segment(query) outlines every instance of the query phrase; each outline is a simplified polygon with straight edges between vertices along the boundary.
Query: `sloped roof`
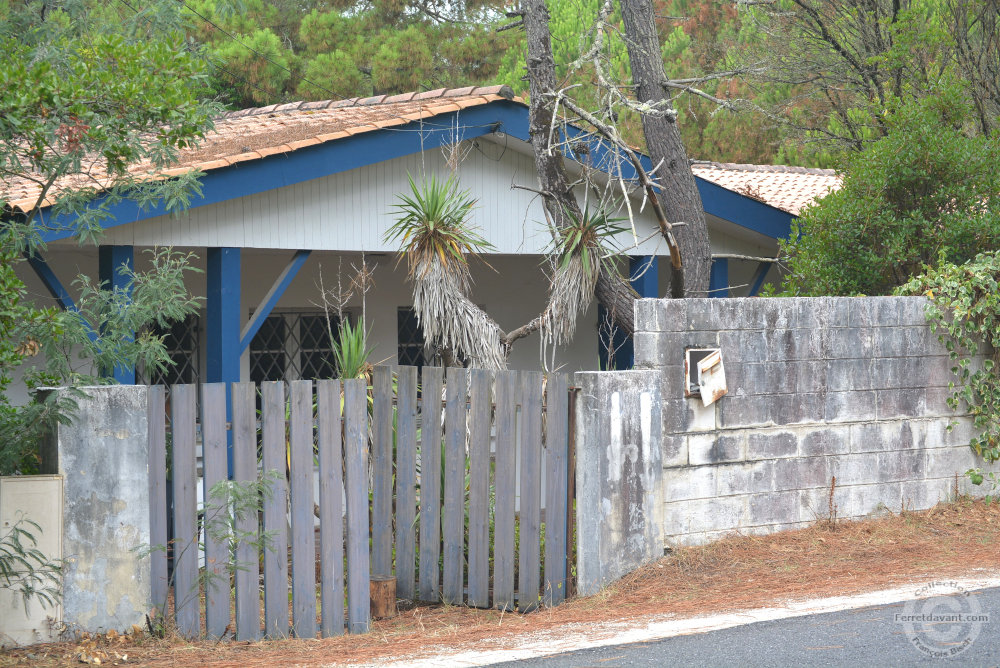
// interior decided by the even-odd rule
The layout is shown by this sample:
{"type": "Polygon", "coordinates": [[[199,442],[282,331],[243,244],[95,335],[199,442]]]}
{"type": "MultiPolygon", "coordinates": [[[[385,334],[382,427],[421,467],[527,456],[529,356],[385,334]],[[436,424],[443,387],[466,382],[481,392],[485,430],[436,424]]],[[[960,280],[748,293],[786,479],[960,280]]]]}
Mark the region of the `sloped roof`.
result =
{"type": "Polygon", "coordinates": [[[696,162],[691,166],[695,175],[720,186],[750,197],[792,214],[796,215],[819,198],[840,187],[841,178],[834,170],[776,165],[763,165],[705,162],[696,162]]]}
{"type": "MultiPolygon", "coordinates": [[[[180,151],[178,163],[166,171],[152,172],[148,163],[138,163],[131,172],[142,177],[175,176],[194,170],[208,171],[227,167],[237,163],[292,151],[354,135],[399,125],[501,100],[519,100],[507,85],[437,90],[388,96],[282,104],[230,112],[215,120],[215,127],[195,149],[180,151]]],[[[35,206],[42,187],[31,179],[6,179],[0,186],[0,199],[6,199],[12,208],[26,210],[35,206]]],[[[84,186],[99,187],[107,176],[102,168],[95,165],[88,174],[71,176],[58,180],[50,190],[44,205],[50,205],[64,189],[84,186]]]]}
{"type": "MultiPolygon", "coordinates": [[[[227,113],[215,120],[215,127],[195,149],[180,151],[178,162],[169,169],[157,172],[147,163],[135,164],[130,171],[138,177],[151,179],[178,175],[194,170],[211,171],[277,154],[287,154],[303,148],[504,100],[523,103],[507,85],[434,90],[426,92],[352,99],[300,102],[247,109],[227,113]]],[[[833,171],[797,167],[696,162],[693,166],[695,176],[795,215],[818,197],[839,186],[840,179],[833,171]]],[[[42,187],[36,182],[25,178],[7,178],[0,185],[0,195],[13,209],[28,210],[36,204],[42,187]]],[[[99,160],[86,173],[69,176],[56,181],[42,206],[49,206],[66,188],[102,187],[107,179],[99,160]]]]}

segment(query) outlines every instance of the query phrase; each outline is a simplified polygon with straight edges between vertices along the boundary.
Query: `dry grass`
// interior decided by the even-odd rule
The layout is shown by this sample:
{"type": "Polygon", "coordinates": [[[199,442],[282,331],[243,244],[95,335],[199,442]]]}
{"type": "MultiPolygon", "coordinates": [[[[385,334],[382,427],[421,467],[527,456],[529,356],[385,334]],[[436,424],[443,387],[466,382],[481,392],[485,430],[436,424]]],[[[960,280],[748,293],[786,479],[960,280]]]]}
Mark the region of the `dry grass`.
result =
{"type": "Polygon", "coordinates": [[[101,665],[116,664],[115,653],[128,655],[128,664],[167,666],[210,665],[243,668],[365,662],[393,656],[415,656],[460,647],[486,648],[517,636],[570,624],[634,619],[667,614],[680,617],[767,606],[791,600],[858,593],[933,578],[976,575],[1000,570],[1000,505],[965,499],[926,511],[894,514],[857,522],[820,523],[809,528],[765,536],[733,536],[702,547],[681,548],[658,562],[631,574],[595,596],[573,600],[561,606],[526,615],[444,606],[420,606],[403,611],[394,619],[374,622],[370,634],[321,640],[292,640],[276,642],[188,642],[176,637],[157,640],[146,635],[92,639],[85,644],[61,643],[0,653],[0,666],[26,665],[47,666],[77,663],[80,650],[103,656],[101,665]]]}

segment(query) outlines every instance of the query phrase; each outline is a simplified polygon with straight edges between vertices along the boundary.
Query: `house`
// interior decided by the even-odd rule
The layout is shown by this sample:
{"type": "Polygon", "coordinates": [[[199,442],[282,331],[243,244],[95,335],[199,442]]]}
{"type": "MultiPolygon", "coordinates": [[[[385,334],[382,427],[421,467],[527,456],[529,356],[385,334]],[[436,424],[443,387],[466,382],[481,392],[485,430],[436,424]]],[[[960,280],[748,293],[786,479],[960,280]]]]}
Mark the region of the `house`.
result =
{"type": "MultiPolygon", "coordinates": [[[[47,231],[45,256],[32,262],[34,273],[23,277],[35,298],[71,305],[70,282],[80,272],[114,282],[121,262],[144,263],[143,249],[167,245],[196,252],[202,270],[188,287],[206,300],[201,315],[174,327],[166,339],[178,366],[163,378],[137,378],[171,383],[308,378],[329,372],[329,343],[320,307],[320,280],[328,288],[364,256],[376,284],[364,301],[376,361],[422,363],[422,341],[403,262],[382,236],[391,223],[396,196],[407,191],[407,175],[454,172],[478,200],[473,222],[496,249],[482,262],[472,262],[473,298],[508,329],[525,323],[542,310],[546,295],[541,259],[549,241],[539,196],[515,185],[538,186],[528,136],[528,107],[506,87],[494,86],[336,101],[293,103],[232,112],[217,121],[216,128],[197,149],[185,151],[169,175],[196,169],[203,171],[203,193],[184,214],[167,215],[162,208],[143,210],[131,202],[116,203],[100,249],[82,248],[65,231],[47,231]]],[[[698,163],[694,168],[708,217],[713,253],[773,258],[777,239],[788,234],[790,221],[802,206],[837,183],[831,171],[698,163]]],[[[651,213],[633,196],[635,234],[622,240],[635,266],[649,269],[633,282],[642,297],[663,295],[665,272],[656,272],[658,256],[667,253],[651,213]]],[[[769,276],[770,264],[723,257],[713,267],[713,295],[754,294],[769,276]]],[[[570,370],[598,368],[598,309],[594,305],[581,320],[573,344],[557,352],[554,363],[570,370]]],[[[590,150],[566,161],[572,174],[588,168],[606,180],[608,170],[617,175],[617,157],[599,142],[570,127],[569,136],[588,142],[590,150]]],[[[539,340],[530,338],[517,344],[509,362],[512,368],[539,368],[539,340]]],[[[4,183],[4,195],[13,209],[32,205],[38,194],[27,181],[4,183]]],[[[117,376],[121,382],[136,382],[136,373],[127,370],[117,376]]],[[[362,305],[356,294],[348,308],[356,318],[362,305]]]]}

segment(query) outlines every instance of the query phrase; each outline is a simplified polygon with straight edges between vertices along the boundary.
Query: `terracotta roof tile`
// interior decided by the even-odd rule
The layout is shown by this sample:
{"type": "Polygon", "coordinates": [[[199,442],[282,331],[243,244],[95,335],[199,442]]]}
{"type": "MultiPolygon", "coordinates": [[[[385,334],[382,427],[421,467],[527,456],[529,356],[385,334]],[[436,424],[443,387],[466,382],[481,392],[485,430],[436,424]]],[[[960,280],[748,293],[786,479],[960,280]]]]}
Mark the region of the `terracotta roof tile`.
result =
{"type": "MultiPolygon", "coordinates": [[[[180,151],[178,163],[166,171],[156,171],[148,164],[138,164],[132,169],[136,178],[148,179],[179,175],[192,170],[215,169],[276,154],[286,153],[346,137],[487,103],[495,101],[516,99],[508,87],[495,86],[478,88],[442,89],[427,92],[332,101],[294,102],[228,112],[216,120],[215,127],[197,147],[180,151]]],[[[0,186],[0,199],[6,199],[9,205],[23,210],[35,205],[40,190],[37,184],[28,179],[6,179],[0,186]]],[[[95,169],[91,180],[74,176],[60,179],[51,190],[48,205],[61,190],[102,181],[104,171],[95,169]]]]}
{"type": "Polygon", "coordinates": [[[758,200],[796,216],[819,198],[840,187],[841,177],[833,170],[776,165],[754,165],[730,163],[697,162],[691,165],[695,175],[720,186],[758,200]]]}

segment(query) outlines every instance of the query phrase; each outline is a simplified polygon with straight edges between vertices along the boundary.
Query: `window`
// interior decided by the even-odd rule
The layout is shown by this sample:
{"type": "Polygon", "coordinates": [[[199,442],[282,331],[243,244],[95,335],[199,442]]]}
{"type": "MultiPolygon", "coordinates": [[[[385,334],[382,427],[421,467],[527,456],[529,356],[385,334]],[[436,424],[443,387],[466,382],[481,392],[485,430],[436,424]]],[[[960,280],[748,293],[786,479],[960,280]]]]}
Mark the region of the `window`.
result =
{"type": "MultiPolygon", "coordinates": [[[[336,378],[336,372],[325,314],[312,312],[278,312],[268,316],[250,343],[250,381],[257,383],[264,381],[305,379],[310,380],[336,378]]],[[[339,325],[334,315],[331,327],[335,336],[339,325]]]]}
{"type": "Polygon", "coordinates": [[[167,354],[174,363],[162,371],[151,369],[140,369],[137,380],[142,384],[157,385],[187,384],[200,382],[201,378],[199,359],[200,343],[199,331],[200,327],[200,317],[193,314],[166,327],[151,327],[152,334],[162,337],[167,354]]]}
{"type": "Polygon", "coordinates": [[[424,337],[415,312],[411,307],[400,307],[397,312],[397,331],[398,343],[397,356],[399,365],[407,365],[421,367],[425,364],[424,355],[424,337]]]}

